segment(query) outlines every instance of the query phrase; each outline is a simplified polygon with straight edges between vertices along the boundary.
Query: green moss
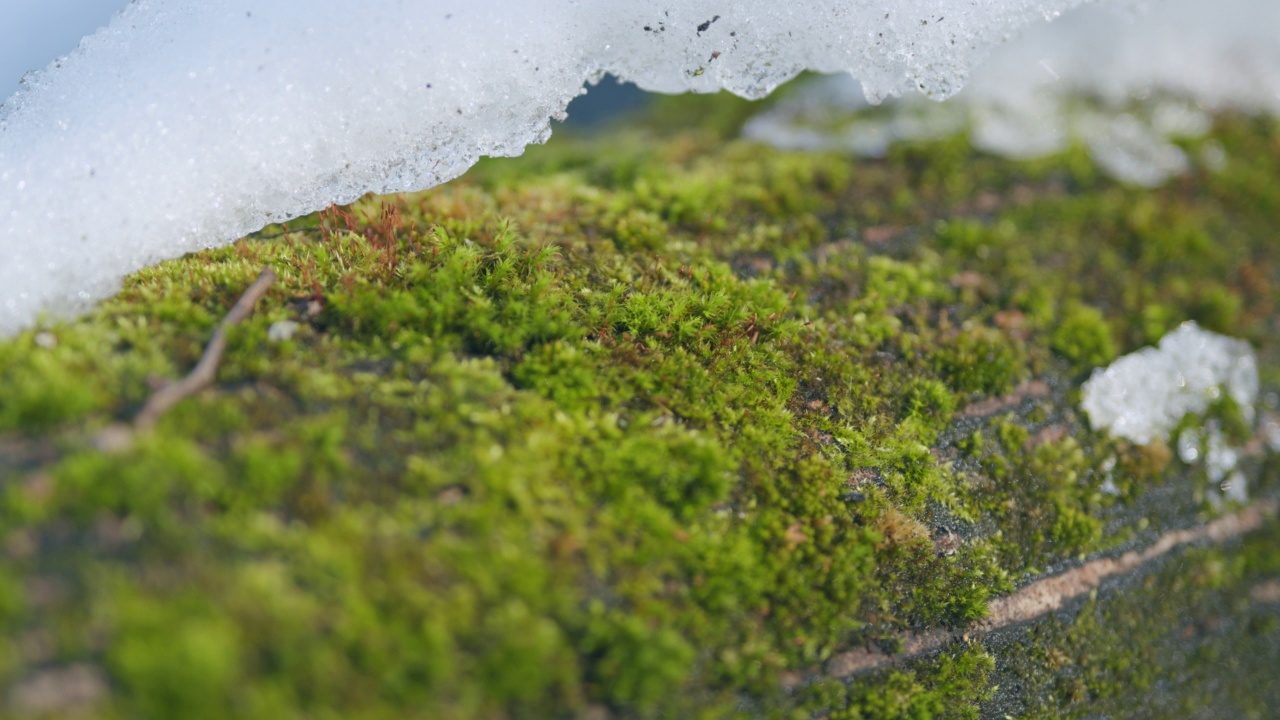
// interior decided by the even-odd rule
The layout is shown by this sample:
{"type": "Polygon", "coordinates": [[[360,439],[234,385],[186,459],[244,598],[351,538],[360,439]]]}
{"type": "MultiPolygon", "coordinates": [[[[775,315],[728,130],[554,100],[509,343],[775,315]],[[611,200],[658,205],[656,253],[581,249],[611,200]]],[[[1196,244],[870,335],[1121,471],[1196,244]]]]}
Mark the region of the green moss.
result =
{"type": "Polygon", "coordinates": [[[1021,370],[1021,366],[1016,349],[998,331],[988,328],[976,327],[962,330],[950,337],[941,338],[932,358],[932,363],[937,371],[955,391],[965,394],[999,395],[1011,390],[1021,370]]]}
{"type": "MultiPolygon", "coordinates": [[[[972,717],[1000,701],[998,669],[1016,652],[1031,658],[1045,709],[1088,698],[1148,652],[1130,623],[1088,631],[1105,670],[1075,675],[1058,657],[1076,642],[1056,630],[1019,651],[991,638],[844,683],[818,678],[813,670],[850,646],[894,646],[901,631],[972,626],[992,598],[1033,576],[1210,513],[1165,445],[1130,447],[1089,431],[1071,396],[1081,374],[1191,318],[1255,342],[1268,391],[1277,375],[1275,210],[1280,206],[1280,127],[1267,120],[1221,117],[1212,136],[1232,155],[1232,174],[1195,174],[1168,188],[1147,192],[1102,180],[1081,151],[1023,164],[977,154],[963,138],[895,147],[882,162],[778,152],[722,138],[745,111],[737,101],[690,99],[707,129],[657,138],[633,127],[601,138],[558,140],[515,161],[486,161],[465,179],[423,194],[367,199],[135,274],[119,294],[82,319],[51,324],[0,343],[0,541],[9,563],[0,577],[0,684],[19,688],[44,670],[80,662],[101,669],[111,682],[96,709],[109,716],[396,717],[703,716],[972,717]],[[181,403],[127,450],[104,453],[91,441],[103,427],[132,417],[160,378],[174,378],[195,364],[213,327],[265,264],[281,276],[250,319],[232,330],[215,387],[181,403]],[[271,342],[267,330],[281,320],[298,324],[291,340],[271,342]]],[[[1243,553],[1203,576],[1221,593],[1280,571],[1243,553]]],[[[1223,401],[1210,414],[1239,440],[1249,431],[1240,409],[1223,401]]],[[[1275,490],[1275,458],[1250,461],[1258,493],[1275,490]]]]}
{"type": "Polygon", "coordinates": [[[1063,317],[1051,336],[1051,347],[1071,364],[1074,369],[1082,371],[1106,365],[1116,356],[1110,329],[1100,311],[1095,308],[1073,303],[1063,313],[1063,317]]]}
{"type": "Polygon", "coordinates": [[[234,706],[229,702],[241,662],[242,644],[237,626],[224,617],[218,617],[205,600],[197,598],[177,598],[164,603],[150,602],[144,599],[119,601],[115,608],[121,639],[107,652],[106,663],[127,695],[136,699],[135,709],[141,717],[163,717],[218,718],[233,714],[234,706]]]}
{"type": "Polygon", "coordinates": [[[916,718],[966,719],[979,717],[980,705],[993,694],[987,679],[996,666],[993,657],[977,646],[968,646],[949,651],[929,660],[912,663],[909,668],[882,673],[871,683],[858,683],[852,686],[832,682],[822,683],[806,689],[805,694],[812,707],[833,720],[908,720],[916,718]]]}
{"type": "Polygon", "coordinates": [[[84,351],[88,348],[61,348],[48,349],[37,347],[31,335],[25,341],[6,343],[4,350],[6,356],[0,362],[5,369],[0,382],[7,390],[4,403],[0,407],[0,431],[16,431],[39,433],[56,427],[100,407],[103,397],[92,387],[76,381],[90,365],[84,351]]]}

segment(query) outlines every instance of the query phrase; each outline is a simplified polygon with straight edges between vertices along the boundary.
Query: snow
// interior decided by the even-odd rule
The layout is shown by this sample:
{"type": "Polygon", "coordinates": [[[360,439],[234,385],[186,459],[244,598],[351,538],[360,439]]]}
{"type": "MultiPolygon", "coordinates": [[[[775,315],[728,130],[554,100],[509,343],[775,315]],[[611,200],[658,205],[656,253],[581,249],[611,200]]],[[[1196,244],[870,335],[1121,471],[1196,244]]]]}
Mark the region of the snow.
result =
{"type": "Polygon", "coordinates": [[[483,156],[510,156],[549,136],[551,118],[561,118],[569,101],[606,71],[656,92],[727,90],[758,98],[805,69],[853,73],[871,98],[914,90],[942,98],[955,92],[986,51],[1027,25],[1049,19],[1083,0],[972,0],[959,7],[945,0],[778,2],[771,0],[686,0],[678,4],[645,0],[363,0],[249,0],[137,0],[72,53],[32,77],[0,110],[0,336],[30,325],[41,312],[71,313],[114,291],[123,275],[159,260],[226,243],[264,226],[364,195],[427,188],[457,176],[483,156]]]}
{"type": "MultiPolygon", "coordinates": [[[[832,148],[865,155],[879,155],[895,139],[931,139],[970,126],[975,146],[1011,157],[1036,157],[1064,149],[1070,142],[1082,142],[1105,169],[1122,180],[1151,187],[1188,168],[1192,160],[1172,141],[1204,134],[1209,126],[1208,112],[1225,109],[1280,115],[1280,3],[1270,0],[1165,0],[1132,6],[1112,3],[1079,8],[1053,24],[1036,26],[996,51],[975,70],[964,90],[953,101],[940,106],[913,98],[893,104],[889,112],[858,112],[869,104],[855,81],[842,75],[825,78],[750,121],[744,135],[790,149],[832,148]]],[[[1219,171],[1227,164],[1220,147],[1210,147],[1202,162],[1219,171]]]]}
{"type": "MultiPolygon", "coordinates": [[[[1259,376],[1254,352],[1247,342],[1206,331],[1189,321],[1163,337],[1157,348],[1145,348],[1120,358],[1105,369],[1097,369],[1082,389],[1082,406],[1094,427],[1141,444],[1167,439],[1184,417],[1202,415],[1227,392],[1248,422],[1254,422],[1259,390],[1259,376]]],[[[1241,453],[1229,443],[1217,420],[1210,420],[1201,428],[1185,428],[1176,439],[1176,453],[1185,464],[1203,462],[1211,487],[1210,500],[1247,500],[1246,479],[1238,467],[1241,453]]]]}
{"type": "Polygon", "coordinates": [[[1094,427],[1139,444],[1147,444],[1156,439],[1165,439],[1187,414],[1202,414],[1226,391],[1251,423],[1260,386],[1255,354],[1247,342],[1203,330],[1193,322],[1187,322],[1164,336],[1156,348],[1144,348],[1118,359],[1105,369],[1097,369],[1083,387],[1082,405],[1094,427]]]}

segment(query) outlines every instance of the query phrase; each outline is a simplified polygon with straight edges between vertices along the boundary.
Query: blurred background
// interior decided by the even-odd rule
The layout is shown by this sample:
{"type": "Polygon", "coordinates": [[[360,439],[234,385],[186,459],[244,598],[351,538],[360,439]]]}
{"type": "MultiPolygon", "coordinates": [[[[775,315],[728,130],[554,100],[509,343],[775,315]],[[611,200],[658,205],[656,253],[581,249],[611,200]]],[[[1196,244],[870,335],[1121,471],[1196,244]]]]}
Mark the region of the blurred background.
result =
{"type": "Polygon", "coordinates": [[[15,92],[24,73],[44,67],[57,58],[75,48],[81,38],[108,23],[114,14],[129,4],[129,0],[5,0],[3,17],[0,21],[0,103],[15,92]]]}

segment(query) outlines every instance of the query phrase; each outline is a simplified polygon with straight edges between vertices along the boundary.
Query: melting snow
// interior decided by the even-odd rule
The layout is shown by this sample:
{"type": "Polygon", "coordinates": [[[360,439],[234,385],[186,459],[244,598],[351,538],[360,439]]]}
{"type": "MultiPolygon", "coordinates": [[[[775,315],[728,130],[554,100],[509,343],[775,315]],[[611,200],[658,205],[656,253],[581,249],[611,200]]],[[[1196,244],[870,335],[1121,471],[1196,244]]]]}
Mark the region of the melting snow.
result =
{"type": "MultiPolygon", "coordinates": [[[[996,51],[976,69],[963,91],[951,102],[941,106],[913,98],[894,103],[888,111],[861,112],[868,104],[856,82],[842,76],[824,78],[750,121],[743,134],[789,149],[837,149],[864,155],[879,155],[893,140],[934,138],[970,126],[975,146],[1012,157],[1034,157],[1061,150],[1073,141],[1081,141],[1105,170],[1126,181],[1152,186],[1188,168],[1191,159],[1170,140],[1201,135],[1210,127],[1207,111],[1226,108],[1280,114],[1280,3],[1270,0],[1168,0],[1134,6],[1112,3],[1080,8],[1050,25],[1037,26],[996,51]],[[1134,100],[1159,99],[1135,105],[1134,100]]],[[[1227,160],[1220,147],[1208,147],[1202,161],[1213,170],[1222,169],[1227,160]]]]}
{"type": "Polygon", "coordinates": [[[871,98],[915,89],[942,98],[955,92],[985,52],[1025,26],[1052,18],[1083,0],[972,0],[961,7],[944,0],[784,2],[773,0],[686,0],[678,4],[648,0],[419,0],[280,0],[254,3],[225,0],[136,0],[105,29],[84,40],[76,51],[34,76],[0,110],[0,335],[31,324],[42,309],[66,313],[114,291],[122,275],[158,260],[225,243],[264,226],[364,195],[426,188],[460,175],[481,156],[512,156],[545,139],[571,99],[607,71],[655,92],[727,90],[758,98],[805,69],[853,73],[871,98]]]}
{"type": "MultiPolygon", "coordinates": [[[[1139,444],[1166,439],[1185,416],[1202,414],[1226,391],[1249,422],[1253,422],[1260,380],[1255,355],[1248,343],[1200,329],[1194,322],[1188,322],[1163,337],[1157,348],[1145,348],[1118,359],[1107,368],[1096,370],[1083,387],[1082,405],[1092,425],[1139,444]]],[[[1237,468],[1241,453],[1230,445],[1216,421],[1208,421],[1203,429],[1187,428],[1176,439],[1177,456],[1188,465],[1203,460],[1209,480],[1230,500],[1246,500],[1246,479],[1237,468]]],[[[1218,502],[1221,498],[1215,489],[1209,497],[1218,502]]]]}
{"type": "Polygon", "coordinates": [[[1248,343],[1203,330],[1193,322],[1188,322],[1163,337],[1156,348],[1145,348],[1120,358],[1106,368],[1097,370],[1084,385],[1082,404],[1093,426],[1140,444],[1166,438],[1185,415],[1204,413],[1225,389],[1251,422],[1259,388],[1259,377],[1254,353],[1248,343]]]}

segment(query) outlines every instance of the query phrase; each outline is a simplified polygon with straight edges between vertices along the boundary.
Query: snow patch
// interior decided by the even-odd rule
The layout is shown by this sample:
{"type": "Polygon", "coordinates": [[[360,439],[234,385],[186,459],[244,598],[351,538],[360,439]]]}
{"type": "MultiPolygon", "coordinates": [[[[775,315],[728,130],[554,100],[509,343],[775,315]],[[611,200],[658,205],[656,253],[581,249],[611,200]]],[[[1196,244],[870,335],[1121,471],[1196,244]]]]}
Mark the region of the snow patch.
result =
{"type": "MultiPolygon", "coordinates": [[[[1227,392],[1247,421],[1254,422],[1259,389],[1259,376],[1254,352],[1247,342],[1205,331],[1190,321],[1164,336],[1156,348],[1146,348],[1120,358],[1105,369],[1096,370],[1083,387],[1082,406],[1094,427],[1143,445],[1167,438],[1186,415],[1201,415],[1227,392]]],[[[1177,455],[1186,464],[1203,462],[1211,487],[1209,497],[1215,504],[1224,499],[1241,502],[1247,499],[1246,477],[1238,468],[1241,452],[1230,444],[1217,421],[1211,419],[1201,428],[1185,428],[1175,440],[1177,455]]]]}
{"type": "Polygon", "coordinates": [[[1120,358],[1104,369],[1097,369],[1084,385],[1082,405],[1094,427],[1139,444],[1147,444],[1157,439],[1165,439],[1187,414],[1203,414],[1223,391],[1228,392],[1248,421],[1252,422],[1259,388],[1259,376],[1254,352],[1247,342],[1203,330],[1193,322],[1186,322],[1162,338],[1156,348],[1145,348],[1120,358]]]}

